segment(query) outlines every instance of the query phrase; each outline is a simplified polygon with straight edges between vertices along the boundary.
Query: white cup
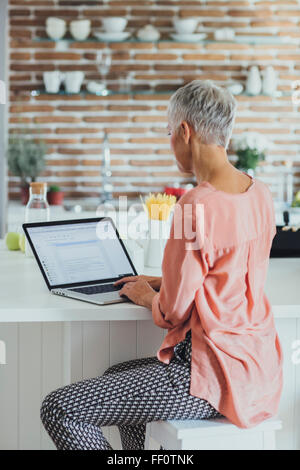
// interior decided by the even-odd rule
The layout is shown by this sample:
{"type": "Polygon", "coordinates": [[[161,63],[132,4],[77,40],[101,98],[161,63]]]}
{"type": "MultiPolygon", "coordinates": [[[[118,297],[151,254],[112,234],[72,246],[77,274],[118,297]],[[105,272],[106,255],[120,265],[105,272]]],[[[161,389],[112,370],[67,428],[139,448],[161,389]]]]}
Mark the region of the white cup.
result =
{"type": "Polygon", "coordinates": [[[84,72],[80,71],[71,71],[73,72],[69,72],[65,73],[65,79],[64,77],[65,85],[65,86],[67,93],[79,93],[81,88],[82,83],[84,79],[84,72]]]}
{"type": "Polygon", "coordinates": [[[102,24],[106,32],[117,33],[123,32],[126,27],[127,23],[127,19],[122,17],[105,17],[107,18],[102,18],[102,24]]]}
{"type": "Polygon", "coordinates": [[[65,34],[67,29],[65,21],[59,18],[52,17],[48,17],[46,21],[46,31],[48,35],[51,39],[58,40],[62,38],[65,34]]]}
{"type": "Polygon", "coordinates": [[[48,72],[44,72],[43,74],[43,78],[45,86],[46,91],[49,93],[58,93],[61,83],[65,75],[58,71],[50,71],[48,72]]]}
{"type": "Polygon", "coordinates": [[[200,21],[196,18],[176,18],[173,20],[173,24],[175,29],[178,34],[190,34],[194,33],[196,29],[199,22],[200,21]]]}
{"type": "Polygon", "coordinates": [[[85,40],[89,35],[91,31],[91,21],[87,19],[85,20],[76,20],[71,22],[70,25],[70,31],[73,38],[77,40],[85,40]]]}

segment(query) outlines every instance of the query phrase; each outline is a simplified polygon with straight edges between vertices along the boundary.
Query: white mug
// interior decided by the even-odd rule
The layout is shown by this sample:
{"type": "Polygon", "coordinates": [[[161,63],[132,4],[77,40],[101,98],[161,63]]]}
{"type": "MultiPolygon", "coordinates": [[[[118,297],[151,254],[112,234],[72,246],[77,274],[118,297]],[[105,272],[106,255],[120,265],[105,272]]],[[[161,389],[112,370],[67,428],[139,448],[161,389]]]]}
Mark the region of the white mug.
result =
{"type": "Polygon", "coordinates": [[[58,40],[62,38],[65,34],[67,29],[65,21],[59,18],[52,17],[48,17],[46,21],[46,31],[48,35],[51,39],[58,40]]]}
{"type": "Polygon", "coordinates": [[[175,29],[178,34],[190,34],[194,33],[197,27],[199,22],[199,18],[176,18],[173,20],[173,24],[175,29]]]}
{"type": "Polygon", "coordinates": [[[45,86],[46,91],[49,93],[58,93],[61,83],[65,75],[58,71],[50,71],[48,72],[44,72],[43,74],[43,78],[45,86]]]}
{"type": "Polygon", "coordinates": [[[85,20],[76,20],[71,22],[70,25],[70,31],[73,38],[77,40],[84,40],[89,36],[91,29],[91,21],[87,19],[85,20]]]}
{"type": "Polygon", "coordinates": [[[103,27],[106,32],[114,33],[118,33],[123,32],[126,27],[127,23],[127,19],[122,17],[104,17],[106,18],[102,18],[102,23],[103,27]]]}
{"type": "Polygon", "coordinates": [[[84,79],[84,72],[80,71],[71,71],[73,72],[69,72],[65,73],[65,79],[64,77],[66,91],[69,93],[79,93],[81,88],[82,83],[84,79]]]}

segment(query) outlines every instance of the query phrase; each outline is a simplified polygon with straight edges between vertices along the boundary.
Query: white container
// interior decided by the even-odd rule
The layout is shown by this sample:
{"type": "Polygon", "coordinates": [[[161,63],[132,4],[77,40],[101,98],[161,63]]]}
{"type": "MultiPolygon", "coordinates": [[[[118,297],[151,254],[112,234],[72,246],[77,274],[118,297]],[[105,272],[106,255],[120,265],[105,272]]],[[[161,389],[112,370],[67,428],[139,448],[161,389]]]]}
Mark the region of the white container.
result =
{"type": "Polygon", "coordinates": [[[174,18],[173,23],[174,27],[177,33],[182,34],[194,33],[198,25],[199,21],[197,18],[174,18]]]}
{"type": "Polygon", "coordinates": [[[231,41],[235,39],[235,32],[233,28],[218,28],[220,29],[216,29],[214,33],[214,39],[218,41],[231,41]]]}
{"type": "Polygon", "coordinates": [[[54,40],[58,40],[62,38],[65,34],[67,30],[66,22],[62,19],[54,17],[48,17],[46,21],[46,30],[47,34],[50,38],[54,40]]]}
{"type": "Polygon", "coordinates": [[[102,18],[102,24],[105,31],[109,33],[116,33],[123,32],[126,27],[127,23],[127,19],[126,19],[122,17],[109,17],[105,18],[102,18]]]}
{"type": "MultiPolygon", "coordinates": [[[[25,209],[25,223],[46,222],[50,220],[50,210],[49,205],[47,201],[47,183],[31,183],[29,191],[30,191],[30,197],[25,209]]],[[[25,243],[25,255],[32,258],[33,254],[30,246],[26,238],[25,243]]]]}
{"type": "Polygon", "coordinates": [[[168,221],[153,220],[149,220],[149,237],[145,244],[145,266],[150,267],[156,268],[160,268],[162,263],[165,246],[168,239],[170,230],[170,225],[168,221]]]}
{"type": "Polygon", "coordinates": [[[71,93],[75,94],[80,92],[81,86],[84,79],[84,72],[80,71],[71,71],[73,72],[69,72],[65,73],[65,78],[64,80],[65,84],[65,88],[67,92],[67,93],[71,93]]]}
{"type": "Polygon", "coordinates": [[[85,20],[76,20],[71,22],[70,25],[70,31],[73,38],[80,41],[85,39],[90,35],[91,29],[91,21],[87,19],[85,20]]]}
{"type": "Polygon", "coordinates": [[[263,78],[262,91],[264,95],[271,96],[275,96],[277,89],[278,81],[277,74],[273,67],[269,66],[264,70],[263,74],[263,78]]]}
{"type": "Polygon", "coordinates": [[[160,32],[153,26],[150,24],[139,29],[136,35],[138,39],[146,41],[155,41],[159,40],[160,36],[160,32]]]}
{"type": "Polygon", "coordinates": [[[249,95],[256,96],[260,94],[262,90],[262,82],[259,70],[260,69],[256,66],[252,66],[249,72],[246,85],[246,91],[249,95]]]}
{"type": "Polygon", "coordinates": [[[65,75],[58,71],[51,71],[49,72],[44,72],[43,75],[43,79],[45,87],[47,93],[58,93],[61,83],[65,75]]]}

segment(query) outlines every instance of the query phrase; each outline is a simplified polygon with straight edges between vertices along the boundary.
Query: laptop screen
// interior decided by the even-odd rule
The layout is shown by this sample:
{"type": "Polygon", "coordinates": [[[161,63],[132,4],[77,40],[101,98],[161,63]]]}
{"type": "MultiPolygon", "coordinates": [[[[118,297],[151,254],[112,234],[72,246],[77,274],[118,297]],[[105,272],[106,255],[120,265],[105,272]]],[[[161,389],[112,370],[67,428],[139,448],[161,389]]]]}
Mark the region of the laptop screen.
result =
{"type": "Polygon", "coordinates": [[[97,281],[113,280],[128,275],[136,275],[135,270],[109,218],[104,220],[70,223],[38,224],[25,227],[30,238],[43,273],[51,288],[64,286],[78,283],[82,284],[97,281]]]}

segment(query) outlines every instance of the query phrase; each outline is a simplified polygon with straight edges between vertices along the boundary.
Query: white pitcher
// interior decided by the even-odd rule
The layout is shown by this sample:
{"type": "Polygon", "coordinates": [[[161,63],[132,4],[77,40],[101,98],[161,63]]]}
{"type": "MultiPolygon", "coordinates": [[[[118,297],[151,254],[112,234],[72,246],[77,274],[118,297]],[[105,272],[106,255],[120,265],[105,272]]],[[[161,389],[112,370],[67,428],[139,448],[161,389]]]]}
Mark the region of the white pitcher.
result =
{"type": "Polygon", "coordinates": [[[262,89],[262,82],[259,69],[257,66],[252,66],[249,72],[246,85],[246,91],[249,95],[256,96],[260,94],[262,89]]]}
{"type": "Polygon", "coordinates": [[[277,89],[278,80],[277,78],[277,74],[273,67],[271,66],[267,66],[263,73],[263,84],[262,86],[263,94],[269,96],[275,96],[277,89]]]}
{"type": "Polygon", "coordinates": [[[45,87],[47,93],[58,93],[61,83],[64,77],[64,73],[63,75],[60,71],[51,71],[47,72],[43,72],[43,79],[45,87]]]}
{"type": "Polygon", "coordinates": [[[65,73],[65,86],[67,93],[79,93],[81,88],[82,83],[84,79],[84,72],[80,71],[71,71],[73,72],[69,72],[65,73]]]}

